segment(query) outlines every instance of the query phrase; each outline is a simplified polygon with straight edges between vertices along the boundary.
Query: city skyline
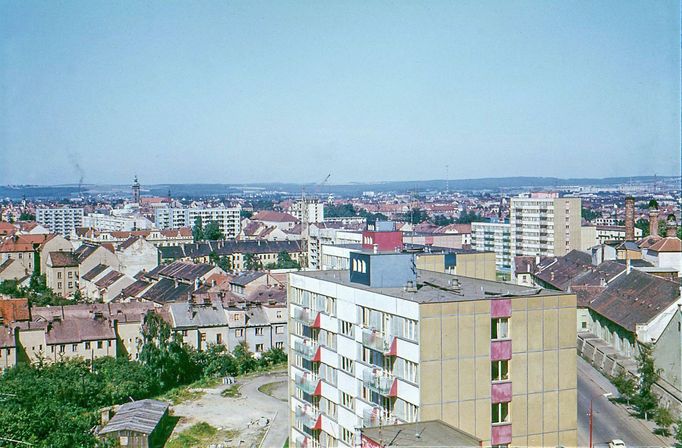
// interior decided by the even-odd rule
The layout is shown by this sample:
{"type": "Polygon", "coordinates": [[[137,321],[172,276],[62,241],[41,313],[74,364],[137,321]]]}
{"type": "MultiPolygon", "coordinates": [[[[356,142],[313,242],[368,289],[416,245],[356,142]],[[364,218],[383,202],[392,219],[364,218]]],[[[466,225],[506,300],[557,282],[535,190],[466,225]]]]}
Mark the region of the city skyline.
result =
{"type": "Polygon", "coordinates": [[[472,3],[353,3],[317,5],[295,3],[174,5],[122,3],[113,4],[1,2],[0,35],[3,81],[0,90],[0,141],[3,162],[0,177],[8,184],[106,184],[126,182],[132,172],[145,173],[146,184],[191,183],[319,182],[331,171],[330,183],[523,176],[600,177],[680,174],[679,4],[675,2],[592,3],[561,4],[518,1],[490,8],[472,3]]]}

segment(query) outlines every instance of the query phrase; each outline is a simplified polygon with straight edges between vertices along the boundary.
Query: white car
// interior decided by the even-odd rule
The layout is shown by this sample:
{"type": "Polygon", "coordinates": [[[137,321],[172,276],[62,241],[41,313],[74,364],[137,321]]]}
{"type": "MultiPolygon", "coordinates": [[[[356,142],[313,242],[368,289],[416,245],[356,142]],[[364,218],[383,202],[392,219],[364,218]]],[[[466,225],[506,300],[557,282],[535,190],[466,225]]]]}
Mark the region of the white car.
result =
{"type": "Polygon", "coordinates": [[[609,442],[609,448],[626,448],[626,446],[624,442],[622,440],[618,439],[614,439],[609,442]]]}

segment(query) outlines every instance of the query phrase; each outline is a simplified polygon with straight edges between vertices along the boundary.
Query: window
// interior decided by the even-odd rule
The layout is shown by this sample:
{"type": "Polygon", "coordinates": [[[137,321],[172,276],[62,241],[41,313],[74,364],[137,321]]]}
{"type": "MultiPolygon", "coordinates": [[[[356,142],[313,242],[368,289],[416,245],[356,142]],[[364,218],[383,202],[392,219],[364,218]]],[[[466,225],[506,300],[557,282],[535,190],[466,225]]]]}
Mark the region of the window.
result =
{"type": "Polygon", "coordinates": [[[284,332],[284,326],[276,326],[275,329],[275,333],[278,334],[283,334],[284,332]]]}
{"type": "Polygon", "coordinates": [[[65,351],[65,345],[63,344],[61,344],[59,348],[59,353],[64,353],[65,351]]]}
{"type": "Polygon", "coordinates": [[[72,288],[73,286],[72,287],[72,282],[68,282],[68,288],[72,288]]]}
{"type": "Polygon", "coordinates": [[[201,333],[200,331],[200,339],[202,342],[206,341],[206,333],[201,333]]]}
{"type": "Polygon", "coordinates": [[[73,272],[71,271],[68,272],[68,277],[69,279],[73,278],[73,272]]]}
{"type": "Polygon", "coordinates": [[[341,334],[342,334],[349,337],[354,337],[353,330],[353,325],[351,322],[340,320],[340,330],[341,334]]]}
{"type": "Polygon", "coordinates": [[[351,410],[354,410],[354,399],[351,395],[341,391],[340,393],[341,395],[341,405],[351,410]]]}
{"type": "Polygon", "coordinates": [[[276,316],[278,318],[282,318],[282,311],[277,311],[276,316]]]}
{"type": "Polygon", "coordinates": [[[182,333],[183,337],[187,337],[188,335],[188,330],[183,330],[182,333]]]}
{"type": "Polygon", "coordinates": [[[255,348],[256,352],[258,352],[259,353],[264,351],[264,344],[256,344],[255,348]]]}
{"type": "Polygon", "coordinates": [[[492,381],[501,381],[509,379],[509,364],[508,360],[503,360],[501,361],[493,361],[491,364],[491,375],[492,381]]]}
{"type": "Polygon", "coordinates": [[[492,405],[492,423],[504,423],[509,421],[509,403],[497,403],[492,405]]]}
{"type": "Polygon", "coordinates": [[[89,342],[85,342],[85,349],[88,350],[91,348],[91,343],[89,342]]]}
{"type": "Polygon", "coordinates": [[[62,289],[62,282],[58,282],[58,289],[62,289]]]}
{"type": "Polygon", "coordinates": [[[61,279],[62,277],[62,272],[57,272],[57,279],[61,279]]]}
{"type": "Polygon", "coordinates": [[[222,344],[222,334],[220,333],[219,332],[216,336],[216,344],[222,344]]]}
{"type": "Polygon", "coordinates": [[[509,318],[497,318],[491,320],[491,340],[505,339],[509,338],[509,329],[508,324],[509,318]]]}
{"type": "Polygon", "coordinates": [[[258,336],[262,336],[263,334],[263,328],[261,327],[259,327],[255,329],[255,335],[258,336]]]}
{"type": "Polygon", "coordinates": [[[99,349],[103,348],[103,342],[101,341],[97,341],[97,348],[99,349]]]}
{"type": "Polygon", "coordinates": [[[235,337],[243,337],[243,329],[236,329],[235,332],[235,337]]]}
{"type": "MultiPolygon", "coordinates": [[[[587,329],[587,322],[583,321],[581,324],[582,329],[587,329]]],[[[678,324],[678,332],[679,330],[679,322],[678,324]]]]}
{"type": "Polygon", "coordinates": [[[341,369],[351,374],[355,373],[354,372],[354,364],[353,360],[343,356],[339,356],[341,357],[341,369]]]}
{"type": "Polygon", "coordinates": [[[72,344],[72,352],[76,352],[77,350],[77,344],[72,344]]]}
{"type": "Polygon", "coordinates": [[[280,341],[276,342],[275,343],[275,348],[280,349],[284,349],[284,342],[280,341]]]}
{"type": "Polygon", "coordinates": [[[354,436],[353,432],[343,427],[341,427],[341,439],[345,444],[350,445],[355,445],[354,443],[353,436],[354,436]]]}

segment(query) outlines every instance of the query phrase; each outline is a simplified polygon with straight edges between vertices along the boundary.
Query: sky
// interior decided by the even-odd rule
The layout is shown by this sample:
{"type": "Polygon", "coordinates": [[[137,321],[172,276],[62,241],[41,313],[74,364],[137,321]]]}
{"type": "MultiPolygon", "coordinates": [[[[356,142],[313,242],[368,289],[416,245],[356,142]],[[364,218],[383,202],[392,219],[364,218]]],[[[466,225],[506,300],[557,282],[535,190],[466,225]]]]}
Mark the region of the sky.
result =
{"type": "Polygon", "coordinates": [[[678,1],[291,1],[35,1],[0,0],[0,184],[118,183],[127,185],[136,173],[143,184],[180,183],[320,182],[330,173],[329,183],[523,176],[590,177],[680,175],[680,14],[678,1]]]}

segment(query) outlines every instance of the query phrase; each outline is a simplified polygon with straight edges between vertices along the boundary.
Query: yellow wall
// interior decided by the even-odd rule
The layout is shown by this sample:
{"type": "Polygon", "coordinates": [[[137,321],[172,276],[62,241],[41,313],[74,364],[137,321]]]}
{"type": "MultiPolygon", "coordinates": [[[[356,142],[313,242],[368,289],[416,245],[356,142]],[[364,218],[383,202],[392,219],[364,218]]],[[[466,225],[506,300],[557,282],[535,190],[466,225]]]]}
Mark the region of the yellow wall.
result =
{"type": "MultiPolygon", "coordinates": [[[[513,396],[510,409],[513,436],[512,445],[558,446],[573,446],[577,445],[576,332],[576,299],[574,295],[512,299],[511,336],[513,353],[510,368],[513,396]]],[[[485,445],[490,443],[491,421],[490,300],[435,304],[421,304],[420,309],[420,420],[439,419],[483,439],[485,445]]]]}
{"type": "MultiPolygon", "coordinates": [[[[496,275],[495,252],[480,252],[478,253],[461,253],[456,255],[457,259],[455,270],[452,274],[481,279],[496,281],[496,275]]],[[[416,258],[416,267],[419,269],[436,272],[447,273],[445,266],[445,258],[444,254],[419,254],[416,258]]]]}

